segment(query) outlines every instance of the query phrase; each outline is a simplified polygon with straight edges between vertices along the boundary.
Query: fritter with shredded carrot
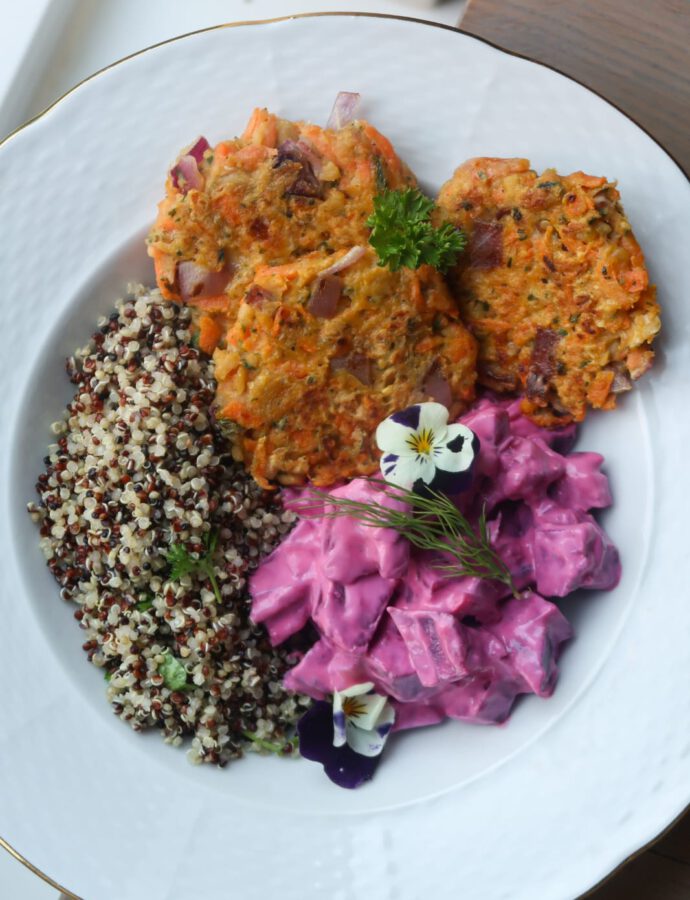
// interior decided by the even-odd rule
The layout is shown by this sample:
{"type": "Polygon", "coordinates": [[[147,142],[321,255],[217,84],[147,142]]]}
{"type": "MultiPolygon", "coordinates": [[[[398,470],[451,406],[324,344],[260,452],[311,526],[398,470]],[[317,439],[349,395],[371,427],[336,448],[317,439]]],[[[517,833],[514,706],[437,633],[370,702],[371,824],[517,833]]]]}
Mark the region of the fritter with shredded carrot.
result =
{"type": "Polygon", "coordinates": [[[162,294],[196,306],[200,347],[215,354],[218,415],[228,421],[234,455],[245,462],[260,485],[312,482],[324,485],[377,470],[379,456],[372,438],[379,420],[413,402],[436,398],[457,414],[473,399],[476,374],[476,342],[461,322],[451,293],[437,271],[427,266],[393,272],[377,263],[366,224],[377,193],[417,185],[414,177],[384,136],[362,119],[335,130],[280,119],[264,110],[255,110],[243,137],[210,147],[202,139],[180,158],[168,177],[165,196],[148,242],[162,294]]]}
{"type": "Polygon", "coordinates": [[[526,159],[475,158],[461,165],[441,189],[438,200],[442,218],[464,229],[470,237],[468,249],[450,277],[465,322],[479,341],[478,378],[481,383],[499,392],[523,391],[523,411],[540,425],[553,426],[583,419],[588,407],[612,409],[618,393],[625,390],[650,367],[654,356],[651,344],[661,325],[654,287],[650,285],[642,252],[623,210],[615,183],[579,172],[564,177],[549,169],[539,177],[526,159]]]}

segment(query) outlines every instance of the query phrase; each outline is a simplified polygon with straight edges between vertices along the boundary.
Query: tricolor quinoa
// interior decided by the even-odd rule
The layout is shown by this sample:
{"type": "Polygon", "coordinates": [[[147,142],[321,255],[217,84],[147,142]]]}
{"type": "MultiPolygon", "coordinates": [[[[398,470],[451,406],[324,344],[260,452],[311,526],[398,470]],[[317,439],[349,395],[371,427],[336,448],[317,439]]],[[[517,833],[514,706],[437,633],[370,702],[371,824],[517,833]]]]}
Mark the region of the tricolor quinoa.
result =
{"type": "Polygon", "coordinates": [[[263,491],[225,452],[225,442],[210,412],[215,390],[212,363],[193,347],[190,312],[138,287],[109,319],[102,319],[91,343],[66,362],[68,373],[77,390],[63,420],[52,427],[59,439],[50,449],[37,485],[40,500],[28,508],[40,528],[42,548],[51,571],[62,587],[62,597],[79,605],[74,615],[87,634],[83,647],[92,663],[106,671],[108,697],[116,713],[136,730],[159,727],[169,743],[180,744],[184,736],[191,736],[190,760],[223,764],[249,747],[283,744],[307,700],[287,694],[282,687],[287,652],[272,648],[263,630],[249,622],[246,576],[290,528],[294,515],[282,509],[275,495],[263,491]],[[171,578],[170,547],[180,545],[192,560],[203,555],[212,535],[218,544],[211,560],[222,603],[218,602],[206,573],[171,578]]]}

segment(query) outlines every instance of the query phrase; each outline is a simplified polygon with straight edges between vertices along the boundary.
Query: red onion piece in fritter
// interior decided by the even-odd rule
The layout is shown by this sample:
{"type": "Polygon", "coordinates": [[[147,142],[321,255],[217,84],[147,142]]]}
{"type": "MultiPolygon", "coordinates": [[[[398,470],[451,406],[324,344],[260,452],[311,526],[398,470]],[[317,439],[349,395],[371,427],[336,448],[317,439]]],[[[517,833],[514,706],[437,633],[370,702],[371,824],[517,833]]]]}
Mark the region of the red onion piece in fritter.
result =
{"type": "Polygon", "coordinates": [[[279,146],[273,168],[278,168],[286,161],[298,163],[302,168],[287,193],[293,195],[311,197],[321,197],[323,193],[323,186],[316,174],[321,171],[321,160],[317,156],[312,148],[303,141],[286,140],[279,146]]]}
{"type": "Polygon", "coordinates": [[[171,171],[171,176],[174,187],[185,195],[189,190],[199,189],[203,182],[196,160],[190,155],[185,155],[180,158],[175,166],[171,171]]]}
{"type": "Polygon", "coordinates": [[[614,377],[610,389],[611,393],[616,394],[622,393],[631,390],[633,385],[628,373],[625,369],[621,367],[614,368],[614,377]]]}
{"type": "Polygon", "coordinates": [[[192,156],[198,164],[202,161],[204,154],[210,147],[209,143],[202,135],[188,151],[188,155],[192,156]]]}
{"type": "Polygon", "coordinates": [[[372,382],[372,363],[370,359],[360,354],[353,353],[345,357],[335,358],[330,361],[330,367],[332,371],[345,371],[352,375],[365,385],[370,385],[372,382]]]}
{"type": "Polygon", "coordinates": [[[270,292],[257,285],[252,285],[244,297],[244,302],[250,305],[258,306],[265,302],[274,299],[270,292]]]}
{"type": "Polygon", "coordinates": [[[338,273],[351,266],[357,262],[366,252],[366,248],[362,246],[357,246],[352,248],[343,256],[333,264],[325,269],[320,273],[321,277],[338,273]]]}
{"type": "Polygon", "coordinates": [[[339,129],[350,123],[355,117],[360,100],[360,94],[352,92],[339,92],[336,98],[331,112],[326,125],[326,129],[339,129]]]}
{"type": "Polygon", "coordinates": [[[318,278],[306,309],[315,317],[330,319],[336,315],[337,307],[343,293],[343,280],[337,276],[332,274],[322,274],[318,278]]]}
{"type": "Polygon", "coordinates": [[[181,298],[185,301],[192,299],[199,299],[219,295],[223,293],[232,275],[232,269],[228,266],[214,273],[190,261],[178,263],[177,272],[179,289],[181,298]]]}
{"type": "Polygon", "coordinates": [[[192,189],[197,189],[201,186],[203,181],[197,165],[202,161],[205,151],[211,147],[205,137],[200,137],[185,154],[181,155],[170,173],[174,187],[184,193],[192,189]]]}
{"type": "Polygon", "coordinates": [[[437,363],[429,371],[426,376],[422,385],[422,391],[429,396],[435,401],[449,408],[452,403],[452,394],[450,386],[437,363]]]}
{"type": "Polygon", "coordinates": [[[501,265],[503,256],[503,243],[502,234],[503,228],[500,223],[491,223],[476,221],[473,226],[469,242],[469,266],[478,269],[490,269],[501,265]]]}

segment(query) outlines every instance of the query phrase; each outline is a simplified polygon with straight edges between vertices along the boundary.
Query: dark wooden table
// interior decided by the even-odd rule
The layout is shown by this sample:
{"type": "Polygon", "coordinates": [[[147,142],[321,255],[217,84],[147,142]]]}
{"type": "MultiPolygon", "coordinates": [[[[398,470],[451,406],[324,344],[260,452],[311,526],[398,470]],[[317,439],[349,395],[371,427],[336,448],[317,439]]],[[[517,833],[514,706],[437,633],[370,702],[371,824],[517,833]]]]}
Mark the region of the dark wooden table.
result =
{"type": "Polygon", "coordinates": [[[690,129],[688,125],[690,106],[690,0],[469,0],[462,22],[462,28],[510,50],[557,68],[598,92],[626,112],[659,141],[686,172],[690,172],[690,129]]]}
{"type": "MultiPolygon", "coordinates": [[[[469,0],[460,27],[514,52],[549,65],[577,79],[618,106],[660,142],[688,174],[690,168],[690,0],[469,0]]],[[[592,900],[690,900],[690,813],[654,845],[639,855],[588,896],[592,900]]]]}

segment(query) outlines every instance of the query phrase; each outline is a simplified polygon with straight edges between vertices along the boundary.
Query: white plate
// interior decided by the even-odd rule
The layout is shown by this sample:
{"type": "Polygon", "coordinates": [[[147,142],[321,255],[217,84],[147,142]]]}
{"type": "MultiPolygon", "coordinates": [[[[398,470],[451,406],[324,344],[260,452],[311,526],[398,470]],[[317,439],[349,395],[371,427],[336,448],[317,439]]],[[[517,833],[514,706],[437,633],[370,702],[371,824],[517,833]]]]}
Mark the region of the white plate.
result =
{"type": "Polygon", "coordinates": [[[603,100],[553,71],[504,53],[456,31],[409,21],[345,15],[307,18],[205,31],[152,49],[94,77],[0,147],[0,373],[4,394],[2,565],[0,833],[32,862],[87,900],[218,900],[234,895],[250,900],[467,898],[493,900],[571,900],[661,830],[690,802],[690,606],[687,599],[688,419],[686,415],[690,366],[687,251],[690,190],[683,174],[655,142],[603,100]],[[453,723],[404,735],[393,743],[373,783],[355,792],[338,791],[311,762],[252,758],[222,770],[189,767],[183,753],[166,747],[157,735],[138,737],[113,717],[103,696],[103,681],[79,650],[83,637],[41,561],[35,530],[24,512],[50,436],[48,426],[70,393],[60,368],[64,355],[83,342],[128,279],[153,277],[141,240],[162,194],[165,170],[180,148],[202,132],[212,143],[240,131],[253,105],[265,105],[284,116],[323,122],[339,89],[361,91],[364,114],[389,136],[429,190],[435,190],[459,162],[473,155],[528,156],[538,169],[552,165],[616,177],[664,306],[664,336],[655,370],[616,412],[589,418],[579,445],[605,453],[616,501],[605,524],[623,552],[624,578],[616,592],[575,597],[563,604],[578,636],[563,657],[561,682],[552,700],[523,700],[505,728],[481,728],[453,723]]]}

